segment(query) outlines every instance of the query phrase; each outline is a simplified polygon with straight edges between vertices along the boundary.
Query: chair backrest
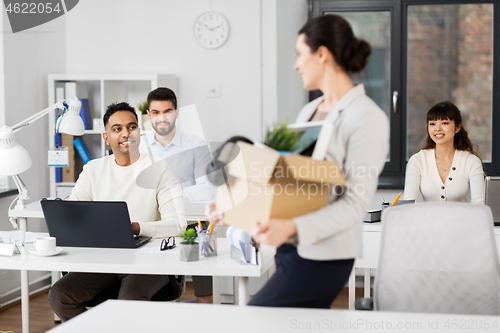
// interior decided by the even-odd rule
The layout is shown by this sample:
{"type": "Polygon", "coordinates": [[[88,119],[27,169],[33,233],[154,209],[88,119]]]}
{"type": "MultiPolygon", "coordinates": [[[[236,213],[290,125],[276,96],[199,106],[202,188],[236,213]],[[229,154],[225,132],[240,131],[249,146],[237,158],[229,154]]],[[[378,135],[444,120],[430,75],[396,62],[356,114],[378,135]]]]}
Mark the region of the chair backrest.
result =
{"type": "Polygon", "coordinates": [[[384,211],[382,219],[382,237],[378,268],[376,274],[374,288],[374,310],[389,311],[463,314],[500,314],[500,267],[494,235],[492,212],[488,206],[454,202],[438,203],[431,202],[389,208],[384,211]]]}

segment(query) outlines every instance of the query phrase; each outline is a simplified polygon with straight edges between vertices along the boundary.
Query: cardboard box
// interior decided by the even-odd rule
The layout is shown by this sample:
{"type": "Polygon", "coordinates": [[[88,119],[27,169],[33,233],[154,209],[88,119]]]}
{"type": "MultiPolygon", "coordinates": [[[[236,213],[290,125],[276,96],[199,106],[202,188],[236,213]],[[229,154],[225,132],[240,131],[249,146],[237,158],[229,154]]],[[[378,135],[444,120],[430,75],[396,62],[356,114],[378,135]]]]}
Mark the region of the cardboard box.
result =
{"type": "Polygon", "coordinates": [[[314,159],[298,155],[282,155],[271,148],[246,144],[239,141],[236,145],[227,145],[219,156],[219,160],[226,165],[224,171],[228,179],[228,183],[218,187],[216,197],[216,208],[224,212],[224,222],[229,225],[233,225],[248,231],[252,230],[255,221],[266,221],[270,218],[293,218],[316,210],[326,205],[332,185],[346,186],[346,181],[340,169],[335,162],[314,159]]]}
{"type": "Polygon", "coordinates": [[[65,146],[68,147],[68,167],[62,167],[62,182],[76,182],[75,175],[75,152],[73,144],[73,135],[61,134],[61,146],[65,146]]]}

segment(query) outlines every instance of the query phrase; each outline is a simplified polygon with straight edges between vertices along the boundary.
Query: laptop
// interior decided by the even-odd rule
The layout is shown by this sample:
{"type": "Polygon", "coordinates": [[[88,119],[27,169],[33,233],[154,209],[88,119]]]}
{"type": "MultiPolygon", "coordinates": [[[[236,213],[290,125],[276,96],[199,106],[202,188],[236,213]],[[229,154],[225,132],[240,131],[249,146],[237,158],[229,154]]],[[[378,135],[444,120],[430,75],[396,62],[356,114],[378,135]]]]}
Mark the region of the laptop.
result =
{"type": "Polygon", "coordinates": [[[145,244],[152,238],[150,237],[134,236],[126,202],[84,201],[75,201],[53,200],[42,199],[41,204],[47,226],[50,236],[56,237],[56,246],[75,247],[120,248],[135,248],[145,244]]]}
{"type": "Polygon", "coordinates": [[[493,214],[494,224],[496,226],[500,226],[500,177],[487,176],[485,180],[485,204],[489,206],[493,214]]]}

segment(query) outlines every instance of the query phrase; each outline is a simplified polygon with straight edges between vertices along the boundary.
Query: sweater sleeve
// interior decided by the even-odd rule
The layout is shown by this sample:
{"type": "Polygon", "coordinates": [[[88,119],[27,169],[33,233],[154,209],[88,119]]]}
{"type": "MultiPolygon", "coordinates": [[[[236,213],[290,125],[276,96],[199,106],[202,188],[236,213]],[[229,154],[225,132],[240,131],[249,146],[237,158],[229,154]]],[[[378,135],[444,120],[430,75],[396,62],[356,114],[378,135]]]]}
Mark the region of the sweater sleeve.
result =
{"type": "Polygon", "coordinates": [[[92,192],[92,186],[91,175],[93,168],[93,164],[91,160],[88,164],[84,165],[83,170],[80,174],[68,200],[88,201],[92,201],[94,200],[92,192]]]}
{"type": "Polygon", "coordinates": [[[410,159],[407,164],[405,177],[404,198],[407,199],[413,199],[417,200],[419,192],[421,181],[421,169],[417,158],[414,154],[410,159]]]}
{"type": "Polygon", "coordinates": [[[468,158],[472,161],[469,172],[469,179],[471,199],[471,204],[484,204],[485,200],[484,173],[481,161],[477,156],[471,154],[468,158]]]}
{"type": "Polygon", "coordinates": [[[140,226],[140,235],[158,238],[173,236],[177,236],[186,230],[187,225],[184,208],[183,199],[183,191],[182,186],[175,174],[170,166],[168,166],[163,173],[158,184],[156,197],[161,220],[157,221],[143,222],[139,222],[140,226]]]}

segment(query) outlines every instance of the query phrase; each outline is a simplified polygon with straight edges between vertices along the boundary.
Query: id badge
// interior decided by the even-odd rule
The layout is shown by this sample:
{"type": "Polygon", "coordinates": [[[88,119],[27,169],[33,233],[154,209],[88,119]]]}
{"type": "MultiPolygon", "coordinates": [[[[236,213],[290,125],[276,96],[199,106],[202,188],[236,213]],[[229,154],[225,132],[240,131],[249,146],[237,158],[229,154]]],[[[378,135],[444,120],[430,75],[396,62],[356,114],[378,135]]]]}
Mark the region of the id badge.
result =
{"type": "Polygon", "coordinates": [[[48,166],[51,167],[68,167],[69,163],[69,158],[68,147],[66,146],[60,146],[57,148],[47,148],[47,156],[48,166]]]}

